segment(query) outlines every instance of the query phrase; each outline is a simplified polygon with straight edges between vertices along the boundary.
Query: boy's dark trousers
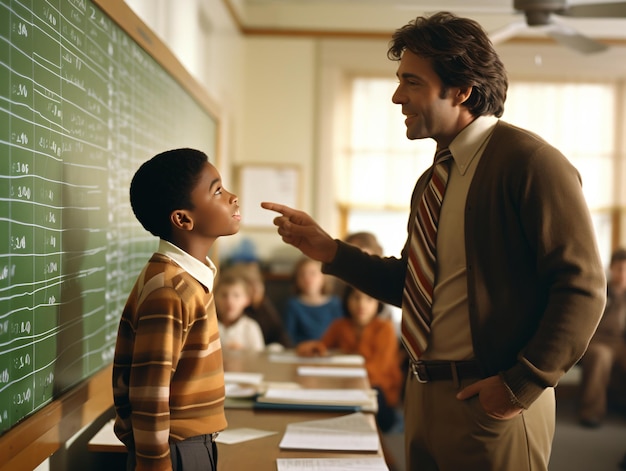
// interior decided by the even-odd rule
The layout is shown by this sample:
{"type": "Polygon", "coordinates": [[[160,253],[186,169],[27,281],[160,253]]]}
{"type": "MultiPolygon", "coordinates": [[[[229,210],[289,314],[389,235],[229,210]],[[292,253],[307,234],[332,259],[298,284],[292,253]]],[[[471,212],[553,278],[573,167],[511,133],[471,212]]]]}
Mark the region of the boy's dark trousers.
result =
{"type": "MultiPolygon", "coordinates": [[[[188,439],[170,444],[170,453],[173,471],[217,471],[217,447],[215,441],[217,434],[208,434],[188,438],[188,439]]],[[[134,471],[136,462],[134,452],[129,452],[127,462],[126,471],[134,471]]]]}

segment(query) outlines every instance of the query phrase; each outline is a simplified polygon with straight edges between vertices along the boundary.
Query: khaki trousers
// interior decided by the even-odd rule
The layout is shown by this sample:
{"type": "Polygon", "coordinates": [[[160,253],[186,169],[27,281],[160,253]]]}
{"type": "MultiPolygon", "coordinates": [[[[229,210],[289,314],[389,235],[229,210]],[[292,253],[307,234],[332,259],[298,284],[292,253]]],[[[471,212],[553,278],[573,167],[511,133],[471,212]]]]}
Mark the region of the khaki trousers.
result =
{"type": "Polygon", "coordinates": [[[457,391],[477,380],[466,380],[456,384],[453,380],[438,381],[422,384],[409,371],[405,393],[405,451],[408,471],[547,471],[555,426],[555,398],[553,389],[549,388],[526,410],[514,418],[507,420],[495,419],[484,413],[477,396],[461,402],[455,396],[457,391]]]}

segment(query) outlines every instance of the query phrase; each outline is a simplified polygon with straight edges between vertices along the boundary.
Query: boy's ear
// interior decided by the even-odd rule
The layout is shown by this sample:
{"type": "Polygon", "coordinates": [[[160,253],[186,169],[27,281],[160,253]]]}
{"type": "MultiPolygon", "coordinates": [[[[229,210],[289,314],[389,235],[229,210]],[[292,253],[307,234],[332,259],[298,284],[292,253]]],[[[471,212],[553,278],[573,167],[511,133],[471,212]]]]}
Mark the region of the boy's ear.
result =
{"type": "Polygon", "coordinates": [[[174,210],[170,215],[170,220],[173,226],[178,229],[188,231],[193,229],[193,220],[190,215],[186,210],[174,210]]]}

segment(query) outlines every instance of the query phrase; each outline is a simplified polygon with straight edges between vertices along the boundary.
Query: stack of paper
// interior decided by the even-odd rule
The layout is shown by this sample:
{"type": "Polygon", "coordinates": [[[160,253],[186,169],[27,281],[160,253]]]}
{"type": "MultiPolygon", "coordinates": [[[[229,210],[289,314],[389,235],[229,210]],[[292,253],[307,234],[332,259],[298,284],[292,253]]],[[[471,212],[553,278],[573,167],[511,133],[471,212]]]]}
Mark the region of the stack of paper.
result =
{"type": "Polygon", "coordinates": [[[380,447],[379,435],[375,427],[363,413],[355,413],[335,418],[318,420],[288,424],[284,436],[280,443],[280,449],[308,449],[334,451],[378,451],[380,447]]]}
{"type": "Polygon", "coordinates": [[[229,408],[252,407],[253,403],[252,399],[256,397],[260,392],[263,375],[258,373],[234,372],[224,372],[225,386],[225,393],[226,397],[225,406],[229,408]]]}
{"type": "Polygon", "coordinates": [[[290,351],[288,352],[274,353],[269,356],[269,361],[277,363],[317,364],[330,365],[364,365],[364,357],[360,355],[334,354],[323,356],[307,357],[299,356],[294,352],[290,351]]]}
{"type": "Polygon", "coordinates": [[[277,471],[301,471],[305,470],[344,471],[390,471],[382,457],[366,457],[364,458],[311,458],[289,459],[277,459],[277,471]]]}
{"type": "Polygon", "coordinates": [[[257,399],[257,405],[276,405],[285,406],[281,408],[300,408],[296,406],[300,406],[306,408],[319,407],[320,409],[329,408],[341,408],[345,410],[362,410],[377,411],[377,399],[375,390],[353,389],[316,389],[312,388],[292,389],[273,388],[269,387],[265,393],[260,395],[257,399]]]}
{"type": "Polygon", "coordinates": [[[332,366],[328,367],[322,366],[298,366],[297,371],[298,375],[303,376],[337,377],[350,378],[367,378],[367,372],[365,368],[361,367],[338,367],[332,366]]]}

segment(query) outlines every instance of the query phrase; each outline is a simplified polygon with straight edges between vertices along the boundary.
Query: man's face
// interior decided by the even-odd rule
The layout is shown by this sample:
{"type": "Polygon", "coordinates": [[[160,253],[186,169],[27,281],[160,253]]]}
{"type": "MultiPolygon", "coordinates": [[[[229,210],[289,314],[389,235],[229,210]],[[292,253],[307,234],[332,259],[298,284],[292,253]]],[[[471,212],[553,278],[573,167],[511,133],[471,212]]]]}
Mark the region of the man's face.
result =
{"type": "Polygon", "coordinates": [[[399,84],[392,98],[393,103],[402,105],[402,114],[407,116],[405,122],[407,130],[406,135],[410,139],[434,138],[440,148],[447,146],[460,130],[459,123],[460,105],[454,100],[459,89],[454,87],[443,93],[443,83],[434,70],[431,61],[416,55],[407,49],[402,55],[397,72],[399,84]]]}

